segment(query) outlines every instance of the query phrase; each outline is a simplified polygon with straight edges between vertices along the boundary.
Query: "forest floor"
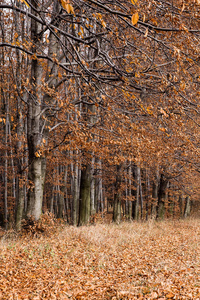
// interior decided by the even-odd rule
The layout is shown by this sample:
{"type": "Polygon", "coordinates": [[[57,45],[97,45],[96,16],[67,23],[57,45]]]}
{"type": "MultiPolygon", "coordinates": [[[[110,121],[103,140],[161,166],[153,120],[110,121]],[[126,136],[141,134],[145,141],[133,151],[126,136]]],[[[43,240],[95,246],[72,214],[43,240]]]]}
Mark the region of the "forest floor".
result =
{"type": "Polygon", "coordinates": [[[0,240],[0,299],[10,300],[27,299],[136,299],[200,299],[200,219],[189,219],[191,220],[169,221],[156,222],[152,220],[143,223],[135,222],[117,225],[111,224],[99,224],[77,228],[70,226],[61,226],[48,231],[48,234],[39,234],[32,236],[24,234],[20,237],[11,231],[4,234],[0,240]]]}

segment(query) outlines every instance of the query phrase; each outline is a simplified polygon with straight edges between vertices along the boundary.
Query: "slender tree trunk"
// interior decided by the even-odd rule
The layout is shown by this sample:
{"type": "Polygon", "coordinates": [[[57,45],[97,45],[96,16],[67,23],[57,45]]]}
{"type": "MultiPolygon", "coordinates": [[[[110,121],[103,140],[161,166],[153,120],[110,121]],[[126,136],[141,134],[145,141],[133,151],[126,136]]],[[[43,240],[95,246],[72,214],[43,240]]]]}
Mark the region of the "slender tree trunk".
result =
{"type": "Polygon", "coordinates": [[[8,228],[8,149],[7,151],[8,145],[8,103],[6,103],[6,115],[5,132],[5,148],[6,146],[5,154],[4,175],[5,180],[4,201],[4,219],[6,231],[8,228]]]}
{"type": "Polygon", "coordinates": [[[60,189],[59,197],[58,210],[58,218],[61,219],[64,217],[64,190],[63,185],[60,189]]]}
{"type": "Polygon", "coordinates": [[[67,219],[68,224],[70,220],[70,218],[68,210],[69,210],[68,207],[68,191],[67,187],[68,179],[68,165],[65,166],[64,175],[64,201],[65,215],[67,219]]]}
{"type": "Polygon", "coordinates": [[[116,173],[115,190],[114,198],[113,213],[113,221],[118,224],[121,222],[121,180],[122,182],[121,173],[122,165],[118,165],[116,168],[116,173]]]}
{"type": "Polygon", "coordinates": [[[170,182],[169,184],[168,199],[167,203],[168,205],[168,214],[167,218],[168,216],[172,218],[173,218],[174,215],[175,203],[176,196],[174,195],[172,195],[171,191],[173,191],[174,187],[170,182]]]}
{"type": "MultiPolygon", "coordinates": [[[[25,188],[23,176],[23,169],[22,171],[23,165],[23,157],[18,157],[17,167],[18,171],[17,184],[17,192],[16,215],[16,228],[19,232],[21,229],[21,224],[23,217],[24,208],[25,200],[25,188]]],[[[18,119],[17,132],[18,136],[17,147],[18,155],[19,155],[22,149],[22,142],[23,128],[22,111],[21,113],[20,99],[18,99],[18,110],[17,115],[18,119]]]]}
{"type": "Polygon", "coordinates": [[[18,197],[17,202],[16,219],[16,229],[19,230],[21,229],[21,224],[23,216],[24,206],[24,197],[23,182],[20,181],[22,180],[18,180],[18,197]]]}
{"type": "Polygon", "coordinates": [[[103,192],[102,176],[102,163],[100,158],[98,162],[99,173],[98,188],[98,197],[100,209],[103,214],[104,208],[103,192]]]}
{"type": "Polygon", "coordinates": [[[140,192],[139,188],[140,184],[140,167],[136,166],[135,165],[134,170],[135,187],[135,201],[133,203],[133,219],[138,220],[139,218],[139,198],[140,192]]]}
{"type": "Polygon", "coordinates": [[[65,187],[63,179],[62,180],[63,176],[62,177],[63,173],[63,167],[58,165],[57,168],[58,176],[61,177],[61,180],[59,181],[58,190],[59,188],[58,199],[58,218],[61,219],[64,217],[64,197],[65,187]]]}
{"type": "Polygon", "coordinates": [[[53,214],[54,212],[54,198],[55,184],[54,186],[55,178],[55,174],[54,172],[52,176],[53,178],[53,185],[51,194],[50,203],[50,207],[49,208],[51,213],[53,214]]]}
{"type": "Polygon", "coordinates": [[[156,214],[158,213],[156,213],[157,207],[158,203],[157,205],[158,199],[158,191],[159,181],[158,183],[159,179],[159,176],[158,171],[153,182],[152,193],[152,199],[151,210],[151,214],[152,218],[156,218],[156,214]]]}
{"type": "Polygon", "coordinates": [[[160,181],[158,193],[158,198],[157,215],[157,219],[164,219],[165,211],[165,205],[166,195],[166,191],[168,183],[168,180],[164,178],[164,174],[161,174],[160,179],[160,181]]]}
{"type": "Polygon", "coordinates": [[[77,226],[78,218],[78,213],[79,209],[78,204],[79,206],[79,200],[78,202],[79,198],[79,173],[78,162],[76,159],[74,174],[74,186],[73,201],[73,205],[72,209],[73,209],[72,217],[72,221],[74,226],[77,226]]]}
{"type": "Polygon", "coordinates": [[[127,220],[128,217],[128,177],[127,179],[128,175],[127,168],[125,170],[125,216],[127,220]]]}
{"type": "Polygon", "coordinates": [[[93,154],[91,165],[91,215],[94,215],[96,213],[95,204],[95,184],[94,169],[95,158],[93,154]]]}
{"type": "MultiPolygon", "coordinates": [[[[128,169],[128,173],[129,177],[128,182],[129,180],[129,186],[128,193],[129,199],[131,199],[132,195],[132,179],[131,181],[132,173],[132,166],[130,165],[128,169]]],[[[132,205],[134,203],[130,200],[128,202],[128,218],[131,222],[132,218],[132,205]]]]}
{"type": "Polygon", "coordinates": [[[185,207],[184,214],[184,218],[186,218],[190,215],[191,209],[191,203],[190,198],[188,195],[185,200],[185,207]]]}
{"type": "MultiPolygon", "coordinates": [[[[25,188],[23,174],[24,176],[23,165],[24,158],[21,154],[22,149],[23,151],[23,146],[22,148],[24,130],[23,113],[22,108],[23,108],[21,99],[18,96],[17,101],[17,134],[18,138],[17,143],[17,151],[19,156],[17,160],[17,168],[18,172],[17,185],[17,190],[16,217],[16,229],[19,230],[21,229],[21,224],[23,216],[25,201],[25,188]]],[[[22,73],[21,67],[20,54],[17,48],[16,50],[17,62],[17,68],[16,77],[18,88],[21,88],[21,71],[22,73]]],[[[18,30],[17,20],[16,21],[16,26],[18,30]]],[[[22,5],[19,3],[17,3],[17,5],[22,5]]],[[[24,32],[24,27],[23,30],[24,32]]]]}
{"type": "Polygon", "coordinates": [[[141,176],[141,170],[139,167],[139,184],[140,198],[140,207],[141,215],[141,219],[143,219],[143,208],[144,204],[143,195],[142,183],[141,176]]]}
{"type": "Polygon", "coordinates": [[[151,201],[150,188],[150,183],[148,169],[146,169],[146,193],[145,197],[146,201],[146,220],[148,220],[149,216],[149,211],[151,202],[150,199],[151,201]]]}
{"type": "Polygon", "coordinates": [[[8,124],[8,133],[9,137],[10,151],[10,157],[12,169],[12,195],[15,200],[16,198],[16,181],[15,170],[14,166],[13,151],[12,141],[11,128],[11,123],[9,119],[8,124]]]}
{"type": "MultiPolygon", "coordinates": [[[[17,198],[16,217],[16,229],[19,230],[21,229],[21,222],[23,217],[25,197],[24,188],[25,188],[24,184],[23,173],[24,173],[22,169],[23,167],[23,162],[24,158],[22,157],[18,157],[18,170],[17,191],[17,198]]],[[[17,115],[18,119],[17,132],[18,138],[17,145],[17,149],[19,155],[22,149],[23,126],[22,113],[20,99],[18,99],[18,111],[17,115]]]]}
{"type": "Polygon", "coordinates": [[[79,222],[79,226],[86,225],[89,223],[90,219],[90,197],[91,181],[90,183],[91,177],[91,170],[89,165],[86,165],[81,171],[81,175],[80,194],[80,204],[79,222]]]}
{"type": "Polygon", "coordinates": [[[180,194],[179,197],[179,202],[180,214],[180,218],[183,218],[184,216],[184,198],[182,194],[180,194]]]}

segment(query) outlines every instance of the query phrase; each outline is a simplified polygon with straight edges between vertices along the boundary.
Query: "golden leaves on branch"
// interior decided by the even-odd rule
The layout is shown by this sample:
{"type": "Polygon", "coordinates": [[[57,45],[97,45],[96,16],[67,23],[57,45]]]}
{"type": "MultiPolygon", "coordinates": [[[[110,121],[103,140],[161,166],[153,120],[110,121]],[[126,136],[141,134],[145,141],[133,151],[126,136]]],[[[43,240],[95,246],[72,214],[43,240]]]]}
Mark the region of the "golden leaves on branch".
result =
{"type": "Polygon", "coordinates": [[[100,19],[101,24],[103,28],[106,28],[107,24],[106,23],[103,19],[102,14],[98,13],[97,12],[96,17],[99,21],[100,19]]]}
{"type": "Polygon", "coordinates": [[[66,10],[68,13],[69,15],[70,13],[74,14],[74,10],[72,5],[70,4],[69,0],[59,0],[60,3],[65,10],[66,8],[66,10]]]}
{"type": "Polygon", "coordinates": [[[101,20],[101,23],[104,28],[106,28],[107,25],[104,20],[101,20]]]}
{"type": "Polygon", "coordinates": [[[137,0],[131,0],[131,1],[134,6],[137,2],[137,0]]]}

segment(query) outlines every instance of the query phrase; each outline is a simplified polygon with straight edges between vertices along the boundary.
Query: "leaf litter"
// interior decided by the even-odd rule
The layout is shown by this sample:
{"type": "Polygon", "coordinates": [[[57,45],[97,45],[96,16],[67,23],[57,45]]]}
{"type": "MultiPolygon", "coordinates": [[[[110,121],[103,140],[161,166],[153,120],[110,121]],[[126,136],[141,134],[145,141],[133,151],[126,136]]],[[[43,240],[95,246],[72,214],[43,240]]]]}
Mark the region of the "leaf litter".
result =
{"type": "Polygon", "coordinates": [[[25,235],[21,236],[3,236],[0,241],[0,299],[105,299],[200,299],[200,220],[190,219],[192,220],[168,221],[157,222],[152,220],[145,223],[134,222],[117,225],[113,224],[99,224],[81,227],[61,226],[46,235],[42,233],[36,236],[25,235]]]}

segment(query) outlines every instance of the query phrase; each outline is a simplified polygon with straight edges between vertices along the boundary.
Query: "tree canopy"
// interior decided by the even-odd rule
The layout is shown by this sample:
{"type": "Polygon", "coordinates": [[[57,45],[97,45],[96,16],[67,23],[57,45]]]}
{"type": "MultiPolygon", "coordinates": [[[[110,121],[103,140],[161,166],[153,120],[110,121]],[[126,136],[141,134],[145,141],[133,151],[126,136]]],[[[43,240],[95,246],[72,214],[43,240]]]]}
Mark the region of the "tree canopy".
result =
{"type": "Polygon", "coordinates": [[[21,228],[21,221],[24,217],[39,220],[42,211],[49,210],[59,217],[64,217],[75,225],[88,223],[93,214],[113,206],[113,219],[119,223],[122,207],[124,215],[129,219],[153,215],[162,216],[187,214],[187,202],[189,198],[196,200],[199,196],[199,96],[200,70],[199,49],[200,21],[199,17],[200,7],[199,1],[166,1],[152,0],[147,2],[143,0],[105,1],[101,0],[36,0],[5,0],[0,6],[0,26],[1,128],[1,177],[3,184],[1,188],[2,214],[2,223],[7,225],[14,218],[18,228],[21,228]]]}

